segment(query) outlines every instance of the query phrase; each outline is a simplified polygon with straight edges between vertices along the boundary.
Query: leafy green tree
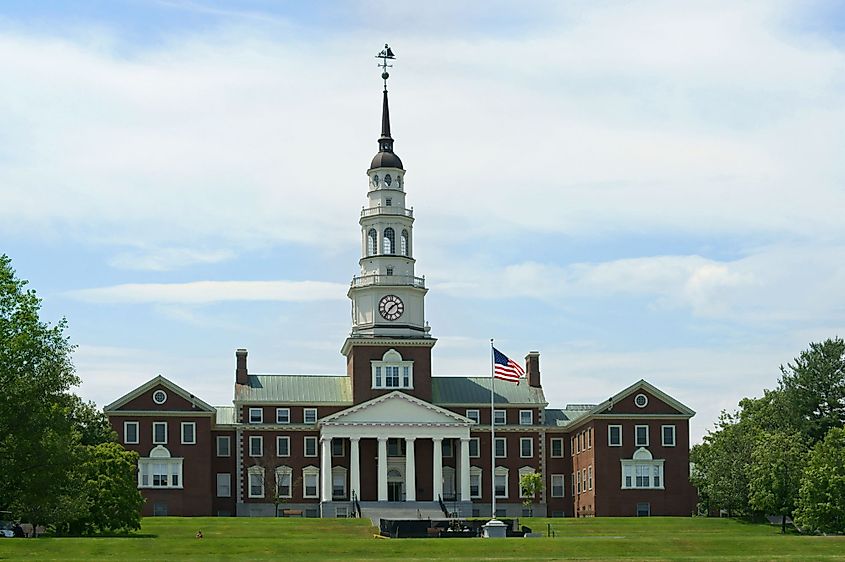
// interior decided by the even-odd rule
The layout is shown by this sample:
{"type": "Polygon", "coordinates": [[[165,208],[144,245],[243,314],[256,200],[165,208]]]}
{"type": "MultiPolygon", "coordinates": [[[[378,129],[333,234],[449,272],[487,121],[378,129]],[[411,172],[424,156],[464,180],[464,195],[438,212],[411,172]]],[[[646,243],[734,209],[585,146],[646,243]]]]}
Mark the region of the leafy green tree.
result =
{"type": "Polygon", "coordinates": [[[117,436],[106,416],[93,402],[85,402],[76,395],[71,394],[67,398],[68,415],[75,429],[79,434],[81,444],[90,446],[110,442],[117,442],[117,436]]]}
{"type": "Polygon", "coordinates": [[[544,484],[542,474],[536,472],[521,474],[519,482],[521,493],[523,497],[523,505],[527,508],[531,508],[537,496],[542,492],[544,484]]]}
{"type": "Polygon", "coordinates": [[[789,409],[789,419],[794,419],[799,425],[800,429],[813,445],[823,439],[831,428],[842,427],[845,422],[845,341],[838,337],[819,343],[811,343],[809,349],[805,350],[790,364],[781,367],[782,375],[779,388],[789,409]]]}
{"type": "Polygon", "coordinates": [[[81,467],[82,490],[87,504],[86,518],[73,522],[76,526],[75,531],[82,534],[125,532],[140,529],[140,511],[144,501],[137,487],[136,471],[138,454],[127,450],[115,442],[107,442],[85,448],[85,460],[81,467]]]}
{"type": "Polygon", "coordinates": [[[781,532],[786,533],[786,518],[791,516],[796,506],[807,452],[800,434],[772,433],[760,433],[751,452],[749,479],[750,505],[755,509],[767,514],[781,514],[781,532]]]}
{"type": "Polygon", "coordinates": [[[800,489],[798,504],[795,514],[795,521],[797,526],[811,531],[825,533],[845,533],[845,428],[833,428],[828,432],[823,441],[817,444],[810,454],[800,489]]]}

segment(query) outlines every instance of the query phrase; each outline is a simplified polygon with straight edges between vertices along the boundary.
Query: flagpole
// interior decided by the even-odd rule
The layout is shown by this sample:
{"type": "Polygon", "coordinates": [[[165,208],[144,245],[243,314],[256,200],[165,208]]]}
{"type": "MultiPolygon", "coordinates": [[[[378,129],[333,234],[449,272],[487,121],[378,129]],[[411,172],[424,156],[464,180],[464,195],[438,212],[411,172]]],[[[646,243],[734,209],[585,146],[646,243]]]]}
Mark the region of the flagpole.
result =
{"type": "Polygon", "coordinates": [[[491,515],[494,520],[496,516],[495,473],[495,428],[494,397],[495,375],[495,362],[493,342],[494,341],[491,337],[490,341],[491,349],[491,417],[490,421],[491,425],[491,482],[492,502],[491,515]]]}

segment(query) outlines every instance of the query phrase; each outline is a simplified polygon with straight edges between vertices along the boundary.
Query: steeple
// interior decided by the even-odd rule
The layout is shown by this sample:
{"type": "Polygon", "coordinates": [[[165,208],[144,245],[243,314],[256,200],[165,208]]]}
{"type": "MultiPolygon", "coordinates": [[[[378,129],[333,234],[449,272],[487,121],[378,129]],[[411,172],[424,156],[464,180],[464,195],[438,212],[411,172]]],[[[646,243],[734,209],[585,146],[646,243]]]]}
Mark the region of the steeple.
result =
{"type": "Polygon", "coordinates": [[[385,48],[375,57],[382,59],[382,63],[378,65],[383,69],[382,78],[384,82],[381,135],[378,141],[379,147],[379,151],[372,161],[370,170],[377,168],[386,167],[403,169],[401,160],[393,151],[393,139],[391,138],[387,82],[389,75],[387,68],[392,68],[392,65],[387,64],[387,60],[394,60],[395,56],[389,46],[385,43],[385,48]]]}

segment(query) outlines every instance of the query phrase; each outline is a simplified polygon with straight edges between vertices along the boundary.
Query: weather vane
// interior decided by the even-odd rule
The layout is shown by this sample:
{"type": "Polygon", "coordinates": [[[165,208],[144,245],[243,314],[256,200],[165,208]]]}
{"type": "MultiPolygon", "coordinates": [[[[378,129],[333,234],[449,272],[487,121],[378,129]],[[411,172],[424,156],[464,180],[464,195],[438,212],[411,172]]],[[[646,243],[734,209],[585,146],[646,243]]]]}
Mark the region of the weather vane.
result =
{"type": "Polygon", "coordinates": [[[383,60],[380,64],[376,65],[384,70],[383,71],[381,76],[384,81],[384,86],[385,90],[387,89],[386,84],[389,77],[389,73],[387,72],[387,68],[392,68],[393,65],[387,64],[387,60],[394,60],[395,56],[388,44],[385,44],[384,49],[375,57],[383,60]]]}

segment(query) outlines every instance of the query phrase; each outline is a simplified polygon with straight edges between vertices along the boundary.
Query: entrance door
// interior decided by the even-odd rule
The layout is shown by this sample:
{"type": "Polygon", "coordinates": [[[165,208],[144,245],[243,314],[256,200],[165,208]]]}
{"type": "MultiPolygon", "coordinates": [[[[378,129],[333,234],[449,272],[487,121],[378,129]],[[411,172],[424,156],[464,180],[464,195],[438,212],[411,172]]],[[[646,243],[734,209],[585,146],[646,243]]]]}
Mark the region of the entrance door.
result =
{"type": "Polygon", "coordinates": [[[388,501],[393,502],[404,501],[403,492],[403,482],[388,482],[388,501]]]}

